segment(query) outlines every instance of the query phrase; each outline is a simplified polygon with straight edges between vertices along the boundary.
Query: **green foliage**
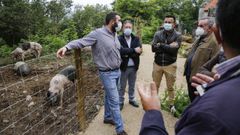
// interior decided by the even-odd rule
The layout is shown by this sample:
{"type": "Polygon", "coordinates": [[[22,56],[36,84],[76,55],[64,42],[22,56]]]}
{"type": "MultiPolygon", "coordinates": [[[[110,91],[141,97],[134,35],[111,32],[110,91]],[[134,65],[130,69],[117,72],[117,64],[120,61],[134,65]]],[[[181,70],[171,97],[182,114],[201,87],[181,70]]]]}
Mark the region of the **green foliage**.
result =
{"type": "Polygon", "coordinates": [[[0,12],[0,36],[10,45],[17,44],[20,40],[21,38],[25,38],[27,37],[29,33],[29,29],[30,21],[27,20],[30,20],[30,9],[29,4],[27,0],[3,0],[1,1],[0,12]]]}
{"type": "Polygon", "coordinates": [[[96,6],[92,6],[88,5],[83,8],[84,7],[77,7],[75,8],[75,12],[73,15],[73,20],[75,24],[77,31],[79,37],[83,37],[84,36],[94,29],[97,28],[102,27],[102,26],[104,23],[104,19],[106,15],[109,11],[109,9],[105,6],[104,6],[97,4],[96,6]]]}
{"type": "Polygon", "coordinates": [[[145,25],[142,29],[142,42],[145,43],[150,44],[153,38],[155,33],[159,28],[159,20],[158,20],[154,18],[153,18],[151,22],[151,24],[147,25],[145,25]]]}
{"type": "Polygon", "coordinates": [[[8,46],[9,45],[0,45],[0,57],[9,57],[11,52],[12,52],[13,48],[8,46]]]}
{"type": "Polygon", "coordinates": [[[41,37],[37,35],[31,37],[31,41],[33,41],[37,42],[41,44],[43,48],[43,54],[48,54],[56,52],[56,51],[67,43],[68,42],[64,39],[60,37],[62,36],[52,35],[48,35],[44,37],[41,37]]]}
{"type": "Polygon", "coordinates": [[[70,41],[78,38],[76,30],[75,24],[72,20],[68,20],[70,21],[67,21],[66,25],[65,23],[66,26],[62,32],[61,31],[60,35],[64,40],[69,42],[70,41]]]}
{"type": "MultiPolygon", "coordinates": [[[[111,10],[106,6],[100,5],[98,4],[94,6],[90,5],[84,7],[82,6],[76,6],[74,10],[72,10],[72,0],[1,0],[0,5],[0,43],[1,45],[5,44],[11,46],[25,40],[28,41],[37,41],[45,46],[47,53],[53,51],[58,47],[71,40],[84,36],[94,29],[101,27],[104,23],[104,19],[106,15],[111,10]]],[[[154,34],[162,23],[165,15],[175,15],[180,22],[181,26],[181,30],[187,29],[190,32],[198,15],[198,9],[204,0],[116,0],[113,4],[113,10],[120,13],[122,20],[129,19],[134,22],[134,30],[137,36],[138,36],[142,39],[143,43],[150,43],[153,38],[154,34]]]]}
{"type": "Polygon", "coordinates": [[[136,18],[140,18],[140,23],[136,23],[137,27],[137,31],[141,33],[136,35],[142,35],[143,44],[144,43],[149,43],[150,39],[152,39],[156,30],[156,28],[160,26],[162,24],[163,20],[166,15],[175,15],[177,20],[179,21],[179,30],[181,31],[186,29],[188,33],[192,33],[191,32],[193,28],[194,24],[198,17],[198,10],[200,5],[202,4],[203,0],[149,0],[115,0],[114,4],[113,2],[113,9],[120,13],[122,18],[124,19],[128,18],[129,19],[136,20],[136,18]],[[159,22],[156,26],[155,22],[159,22]]]}
{"type": "Polygon", "coordinates": [[[50,35],[43,38],[43,44],[42,42],[43,47],[43,51],[45,54],[52,53],[56,52],[57,50],[66,44],[66,41],[60,37],[52,35],[50,35]]]}
{"type": "MultiPolygon", "coordinates": [[[[182,88],[184,87],[177,88],[175,85],[175,105],[174,103],[176,110],[176,111],[174,115],[174,116],[179,118],[183,112],[190,103],[190,101],[185,89],[182,88]]],[[[161,108],[166,111],[170,111],[168,99],[167,89],[164,94],[161,97],[161,108]]]]}
{"type": "Polygon", "coordinates": [[[184,43],[186,42],[182,42],[181,48],[180,46],[178,53],[183,57],[186,58],[188,54],[188,52],[190,48],[187,47],[189,46],[184,43]]]}

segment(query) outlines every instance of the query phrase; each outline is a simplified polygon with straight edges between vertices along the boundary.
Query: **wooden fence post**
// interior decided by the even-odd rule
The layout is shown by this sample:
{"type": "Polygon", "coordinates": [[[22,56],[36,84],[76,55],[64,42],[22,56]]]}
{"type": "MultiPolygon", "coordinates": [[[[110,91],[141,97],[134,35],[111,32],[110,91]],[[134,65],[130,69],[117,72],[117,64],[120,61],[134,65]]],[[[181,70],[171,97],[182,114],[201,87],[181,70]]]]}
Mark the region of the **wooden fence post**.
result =
{"type": "Polygon", "coordinates": [[[75,49],[74,52],[75,57],[76,73],[76,78],[77,82],[76,86],[77,94],[77,113],[79,121],[80,127],[81,130],[85,130],[86,126],[85,109],[85,93],[83,89],[83,75],[82,64],[81,49],[75,49]]]}

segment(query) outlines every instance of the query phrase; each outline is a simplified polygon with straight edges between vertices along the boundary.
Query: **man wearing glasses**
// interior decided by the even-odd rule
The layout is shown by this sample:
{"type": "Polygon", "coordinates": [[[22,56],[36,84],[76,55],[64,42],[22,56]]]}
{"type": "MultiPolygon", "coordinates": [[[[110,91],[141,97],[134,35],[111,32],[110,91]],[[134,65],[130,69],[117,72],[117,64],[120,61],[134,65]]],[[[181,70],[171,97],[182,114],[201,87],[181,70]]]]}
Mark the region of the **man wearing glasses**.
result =
{"type": "Polygon", "coordinates": [[[214,56],[217,54],[220,48],[218,44],[217,46],[217,42],[212,30],[212,29],[214,22],[213,18],[201,18],[198,23],[198,27],[196,30],[196,34],[197,38],[193,44],[191,49],[188,55],[185,65],[185,69],[184,74],[186,77],[188,88],[188,92],[191,102],[195,99],[196,95],[195,96],[196,89],[193,87],[191,85],[192,76],[196,74],[200,68],[202,66],[214,56]]]}
{"type": "Polygon", "coordinates": [[[153,80],[156,84],[158,90],[159,89],[163,74],[165,74],[168,92],[169,98],[169,104],[170,104],[169,108],[172,113],[176,112],[175,111],[174,102],[174,91],[173,87],[176,79],[176,70],[177,66],[176,62],[177,58],[178,50],[180,48],[181,42],[182,41],[181,34],[176,31],[175,28],[176,24],[176,20],[175,16],[166,16],[164,20],[163,29],[160,30],[155,33],[152,45],[152,50],[155,54],[155,56],[153,66],[153,70],[152,74],[153,80]]]}

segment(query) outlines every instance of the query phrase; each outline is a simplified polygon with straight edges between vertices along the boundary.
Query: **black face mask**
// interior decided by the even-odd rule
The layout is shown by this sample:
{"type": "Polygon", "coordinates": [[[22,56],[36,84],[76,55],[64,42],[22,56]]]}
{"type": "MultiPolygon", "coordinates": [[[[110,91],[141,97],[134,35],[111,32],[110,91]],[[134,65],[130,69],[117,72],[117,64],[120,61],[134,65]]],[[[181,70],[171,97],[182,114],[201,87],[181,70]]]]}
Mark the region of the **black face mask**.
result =
{"type": "Polygon", "coordinates": [[[116,27],[118,27],[118,24],[116,22],[112,25],[111,29],[113,33],[114,32],[115,34],[116,30],[116,27]]]}

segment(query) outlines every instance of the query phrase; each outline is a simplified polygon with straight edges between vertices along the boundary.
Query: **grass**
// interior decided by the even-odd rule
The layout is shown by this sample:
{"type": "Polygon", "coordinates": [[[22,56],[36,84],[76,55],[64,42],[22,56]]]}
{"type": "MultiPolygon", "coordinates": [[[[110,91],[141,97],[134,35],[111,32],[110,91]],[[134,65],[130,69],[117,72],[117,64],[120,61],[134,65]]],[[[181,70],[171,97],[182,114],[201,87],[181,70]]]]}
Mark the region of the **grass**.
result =
{"type": "MultiPolygon", "coordinates": [[[[174,114],[175,117],[179,118],[185,109],[190,103],[190,101],[188,95],[186,91],[182,86],[180,87],[174,86],[175,92],[175,101],[174,106],[175,104],[176,112],[174,114]]],[[[161,108],[166,111],[170,112],[168,97],[167,90],[165,90],[165,92],[161,97],[161,108]]]]}

